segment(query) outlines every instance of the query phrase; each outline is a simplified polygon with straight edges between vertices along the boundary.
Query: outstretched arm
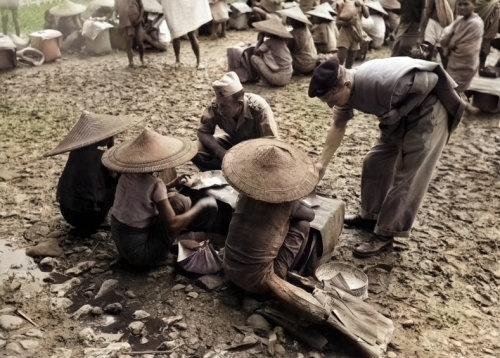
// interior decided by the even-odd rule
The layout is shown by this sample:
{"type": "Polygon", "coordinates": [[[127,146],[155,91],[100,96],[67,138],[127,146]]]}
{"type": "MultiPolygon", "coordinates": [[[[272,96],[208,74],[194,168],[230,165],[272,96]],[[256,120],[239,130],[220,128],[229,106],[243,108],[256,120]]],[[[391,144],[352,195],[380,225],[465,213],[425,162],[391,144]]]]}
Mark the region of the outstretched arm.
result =
{"type": "Polygon", "coordinates": [[[169,232],[176,233],[184,229],[194,220],[207,208],[214,205],[215,200],[211,197],[207,197],[199,200],[196,204],[183,214],[176,215],[172,207],[168,198],[161,201],[156,204],[159,212],[159,216],[162,221],[166,223],[169,232]]]}

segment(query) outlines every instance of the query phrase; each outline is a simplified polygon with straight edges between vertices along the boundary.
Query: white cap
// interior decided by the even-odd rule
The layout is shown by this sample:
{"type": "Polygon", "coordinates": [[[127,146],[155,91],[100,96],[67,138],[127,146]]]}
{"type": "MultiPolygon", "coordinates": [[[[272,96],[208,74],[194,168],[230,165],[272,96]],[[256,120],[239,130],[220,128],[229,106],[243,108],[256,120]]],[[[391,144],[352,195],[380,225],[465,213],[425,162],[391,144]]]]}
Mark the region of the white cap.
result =
{"type": "Polygon", "coordinates": [[[212,86],[216,94],[216,95],[224,97],[230,96],[242,90],[243,88],[238,76],[236,73],[231,71],[223,75],[221,79],[217,80],[212,83],[212,86]]]}

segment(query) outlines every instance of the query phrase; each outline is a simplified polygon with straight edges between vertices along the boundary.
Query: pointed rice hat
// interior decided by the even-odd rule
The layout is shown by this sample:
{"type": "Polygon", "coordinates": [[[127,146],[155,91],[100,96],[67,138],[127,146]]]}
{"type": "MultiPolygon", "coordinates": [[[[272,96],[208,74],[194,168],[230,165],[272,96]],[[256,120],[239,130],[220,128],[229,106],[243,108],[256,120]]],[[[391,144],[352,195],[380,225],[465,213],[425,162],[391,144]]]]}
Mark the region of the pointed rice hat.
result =
{"type": "Polygon", "coordinates": [[[186,139],[168,136],[164,136],[150,129],[145,129],[142,133],[133,140],[114,146],[105,152],[102,159],[103,164],[108,168],[114,171],[122,173],[148,173],[160,171],[180,165],[192,159],[197,151],[197,147],[195,143],[186,139]]]}
{"type": "Polygon", "coordinates": [[[314,9],[307,12],[307,14],[332,21],[334,20],[334,19],[328,10],[327,11],[326,8],[318,6],[314,8],[314,9]]]}
{"type": "Polygon", "coordinates": [[[84,5],[75,3],[69,0],[64,0],[59,4],[51,8],[49,11],[50,14],[55,16],[62,17],[72,16],[77,15],[82,13],[86,11],[86,6],[84,5]]]}
{"type": "Polygon", "coordinates": [[[142,0],[143,7],[145,12],[152,13],[163,14],[163,8],[161,4],[156,0],[142,0]]]}
{"type": "Polygon", "coordinates": [[[384,8],[382,6],[378,0],[375,0],[371,1],[366,1],[365,4],[367,7],[384,15],[388,15],[388,14],[384,8]]]}
{"type": "Polygon", "coordinates": [[[92,9],[98,9],[102,7],[113,8],[114,8],[114,0],[93,0],[89,3],[89,7],[92,9]]]}
{"type": "Polygon", "coordinates": [[[274,18],[269,18],[271,19],[252,23],[253,27],[257,29],[258,31],[263,32],[283,38],[293,38],[293,37],[286,28],[279,20],[274,18]]]}
{"type": "Polygon", "coordinates": [[[325,2],[316,6],[315,8],[325,10],[331,14],[337,14],[337,11],[332,7],[330,3],[326,2],[325,2]]]}
{"type": "Polygon", "coordinates": [[[84,112],[78,121],[64,138],[57,146],[56,148],[44,154],[44,156],[51,156],[74,150],[80,148],[96,143],[120,133],[137,123],[141,119],[134,116],[117,116],[96,114],[84,112]]]}
{"type": "Polygon", "coordinates": [[[319,179],[312,160],[303,152],[284,142],[269,138],[260,138],[245,141],[233,147],[225,154],[222,165],[223,174],[229,184],[242,193],[256,200],[272,203],[280,203],[293,201],[301,198],[311,193],[315,187],[319,179]]]}
{"type": "Polygon", "coordinates": [[[285,8],[287,9],[278,10],[277,13],[309,25],[312,25],[308,18],[306,16],[298,6],[294,6],[296,7],[285,8]]]}
{"type": "Polygon", "coordinates": [[[395,0],[380,0],[380,2],[381,6],[385,9],[392,10],[397,10],[401,8],[401,5],[399,1],[395,0]]]}
{"type": "Polygon", "coordinates": [[[246,2],[238,1],[237,1],[230,4],[230,8],[234,8],[235,9],[239,12],[243,14],[244,13],[250,13],[253,11],[251,7],[246,4],[246,2]]]}

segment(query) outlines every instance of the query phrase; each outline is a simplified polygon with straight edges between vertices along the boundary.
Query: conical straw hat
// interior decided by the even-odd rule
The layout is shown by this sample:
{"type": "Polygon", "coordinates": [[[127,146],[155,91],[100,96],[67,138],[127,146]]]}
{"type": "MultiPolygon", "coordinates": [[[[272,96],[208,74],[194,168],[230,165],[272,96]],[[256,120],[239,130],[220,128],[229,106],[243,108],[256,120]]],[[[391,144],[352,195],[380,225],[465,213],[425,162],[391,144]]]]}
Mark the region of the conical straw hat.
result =
{"type": "Polygon", "coordinates": [[[307,14],[321,18],[322,18],[333,21],[334,19],[330,13],[325,8],[317,6],[317,7],[312,10],[308,11],[307,14]]]}
{"type": "Polygon", "coordinates": [[[251,7],[246,4],[246,3],[241,1],[237,1],[230,4],[230,8],[233,8],[237,10],[238,12],[243,13],[249,13],[253,11],[251,7]]]}
{"type": "Polygon", "coordinates": [[[80,118],[63,140],[59,143],[57,147],[44,155],[45,156],[51,156],[84,147],[96,143],[120,133],[139,122],[140,118],[132,116],[118,116],[95,114],[84,112],[80,118]]]}
{"type": "Polygon", "coordinates": [[[152,13],[163,14],[163,8],[161,4],[156,0],[142,0],[143,7],[145,12],[152,13]]]}
{"type": "Polygon", "coordinates": [[[384,9],[378,0],[373,0],[375,1],[369,1],[365,2],[365,5],[371,9],[376,11],[387,16],[388,14],[384,9]]]}
{"type": "Polygon", "coordinates": [[[277,13],[309,25],[311,25],[311,23],[299,7],[295,6],[296,7],[293,7],[281,10],[278,10],[277,13]]]}
{"type": "Polygon", "coordinates": [[[337,11],[332,7],[330,3],[326,2],[325,2],[316,6],[315,8],[322,10],[325,10],[331,14],[337,14],[337,11]]]}
{"type": "Polygon", "coordinates": [[[193,158],[197,151],[197,147],[195,143],[186,139],[168,136],[164,136],[150,129],[145,129],[138,137],[133,140],[113,147],[106,151],[102,159],[103,164],[108,168],[114,171],[122,173],[149,173],[175,167],[188,161],[193,158]]]}
{"type": "Polygon", "coordinates": [[[57,5],[53,7],[49,10],[49,13],[55,16],[62,17],[72,16],[77,15],[82,13],[86,11],[86,6],[84,5],[75,3],[68,0],[64,0],[64,1],[57,5]]]}
{"type": "Polygon", "coordinates": [[[90,8],[95,10],[101,8],[101,7],[114,8],[114,0],[92,0],[89,5],[90,8]]]}
{"type": "Polygon", "coordinates": [[[381,5],[384,9],[393,10],[397,10],[401,8],[401,5],[399,1],[395,0],[380,0],[381,5]]]}
{"type": "Polygon", "coordinates": [[[313,162],[305,153],[284,142],[269,138],[259,138],[245,141],[235,146],[225,153],[222,165],[223,174],[228,182],[236,189],[246,195],[256,200],[272,203],[290,202],[301,198],[311,193],[319,180],[318,174],[315,170],[313,162]]]}
{"type": "Polygon", "coordinates": [[[283,38],[294,38],[288,31],[284,25],[277,19],[272,18],[267,20],[256,22],[252,24],[258,31],[263,32],[283,38]]]}

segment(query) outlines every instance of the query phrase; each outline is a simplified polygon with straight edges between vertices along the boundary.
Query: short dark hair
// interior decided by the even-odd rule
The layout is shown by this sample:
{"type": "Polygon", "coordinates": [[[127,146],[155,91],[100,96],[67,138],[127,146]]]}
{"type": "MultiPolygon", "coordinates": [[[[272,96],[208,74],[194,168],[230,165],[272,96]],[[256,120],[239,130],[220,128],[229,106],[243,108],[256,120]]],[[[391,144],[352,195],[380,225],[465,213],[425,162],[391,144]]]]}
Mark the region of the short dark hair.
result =
{"type": "Polygon", "coordinates": [[[339,69],[340,65],[337,57],[334,56],[321,64],[314,70],[310,83],[309,87],[308,92],[309,97],[321,97],[325,95],[329,90],[338,86],[339,80],[339,69]]]}

